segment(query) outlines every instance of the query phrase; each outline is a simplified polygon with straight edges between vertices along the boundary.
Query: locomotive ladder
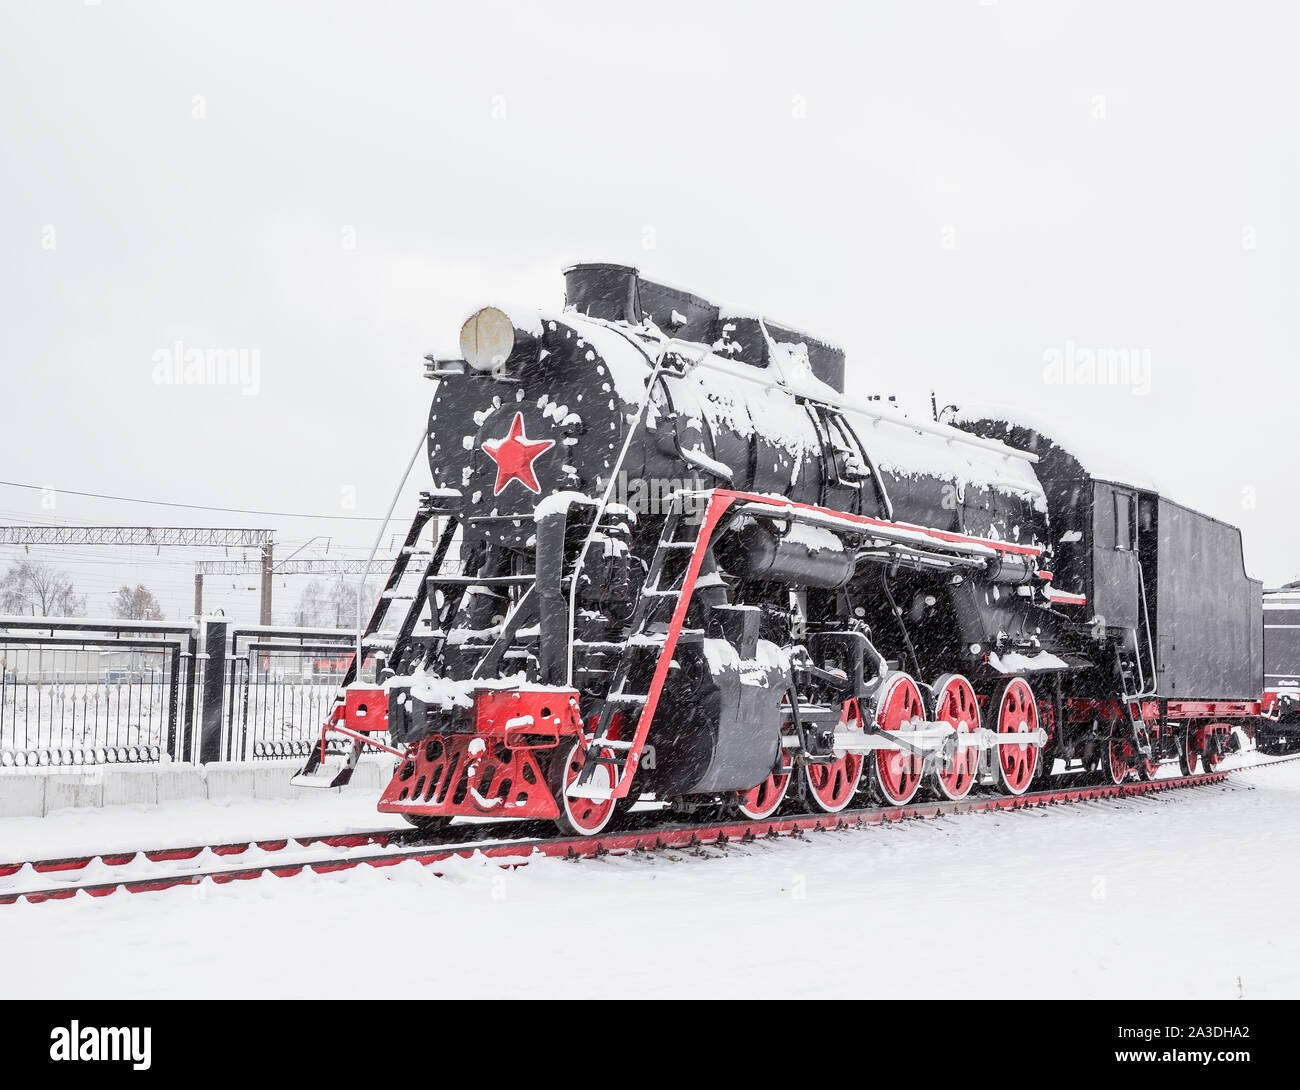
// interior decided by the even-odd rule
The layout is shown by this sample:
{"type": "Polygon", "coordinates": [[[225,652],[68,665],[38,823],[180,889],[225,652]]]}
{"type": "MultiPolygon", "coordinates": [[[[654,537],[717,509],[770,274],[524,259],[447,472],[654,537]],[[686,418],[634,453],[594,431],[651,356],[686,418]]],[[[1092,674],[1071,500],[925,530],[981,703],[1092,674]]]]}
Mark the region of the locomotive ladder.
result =
{"type": "Polygon", "coordinates": [[[685,493],[675,494],[631,619],[631,634],[611,678],[610,687],[578,778],[568,789],[569,796],[602,800],[626,797],[639,764],[658,701],[680,637],[703,635],[703,630],[685,630],[683,626],[713,530],[736,495],[714,491],[698,528],[690,526],[684,516],[685,493]],[[634,671],[651,651],[656,654],[654,674],[647,692],[634,692],[627,687],[634,671]],[[637,727],[630,738],[613,737],[633,712],[637,713],[637,727]],[[665,623],[662,616],[662,603],[677,599],[670,619],[665,623]],[[669,562],[687,552],[687,563],[669,562]]]}
{"type": "MultiPolygon", "coordinates": [[[[439,571],[454,535],[455,521],[449,520],[435,550],[418,549],[420,537],[434,513],[432,504],[427,496],[423,496],[386,583],[365,627],[361,641],[361,655],[373,650],[390,661],[411,636],[428,596],[429,581],[439,571]],[[379,635],[395,602],[406,602],[405,612],[396,636],[386,637],[379,635]],[[411,593],[404,593],[403,582],[414,559],[426,560],[421,579],[411,593]]],[[[316,774],[325,756],[325,736],[345,714],[347,688],[357,681],[363,664],[355,652],[335,696],[333,707],[322,728],[320,743],[311,748],[306,762],[291,781],[296,786],[337,788],[349,783],[364,744],[362,739],[347,732],[353,739],[353,745],[342,768],[328,781],[316,774]]],[[[376,684],[382,683],[377,670],[376,684]]]]}
{"type": "Polygon", "coordinates": [[[1134,747],[1143,758],[1151,757],[1151,746],[1149,729],[1143,714],[1143,696],[1141,680],[1135,677],[1134,672],[1122,656],[1122,652],[1117,650],[1117,655],[1122,691],[1121,699],[1133,737],[1134,747]],[[1135,681],[1139,682],[1136,688],[1132,687],[1135,681]]]}
{"type": "Polygon", "coordinates": [[[1130,697],[1132,676],[1121,659],[1121,670],[1124,686],[1124,702],[1134,734],[1135,747],[1143,758],[1150,759],[1152,754],[1151,735],[1143,714],[1142,698],[1157,693],[1156,671],[1157,666],[1151,630],[1143,570],[1140,560],[1137,569],[1141,611],[1134,633],[1135,662],[1138,676],[1138,691],[1130,697]],[[1145,634],[1151,672],[1150,683],[1144,678],[1142,668],[1142,639],[1145,634]]]}

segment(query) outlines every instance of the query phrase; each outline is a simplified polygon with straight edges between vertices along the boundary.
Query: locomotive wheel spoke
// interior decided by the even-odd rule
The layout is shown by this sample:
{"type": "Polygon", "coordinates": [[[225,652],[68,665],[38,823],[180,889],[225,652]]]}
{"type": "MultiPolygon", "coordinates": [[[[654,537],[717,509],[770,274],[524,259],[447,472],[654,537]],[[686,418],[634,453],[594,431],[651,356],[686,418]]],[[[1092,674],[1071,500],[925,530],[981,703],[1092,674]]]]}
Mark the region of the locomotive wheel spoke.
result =
{"type": "MultiPolygon", "coordinates": [[[[783,731],[778,738],[780,748],[778,757],[781,771],[773,770],[767,778],[751,789],[737,793],[737,809],[741,815],[752,820],[763,820],[777,811],[785,800],[792,778],[794,759],[793,751],[783,745],[786,735],[783,731]]],[[[781,702],[784,709],[790,706],[790,695],[787,691],[781,702]]]]}
{"type": "MultiPolygon", "coordinates": [[[[899,805],[909,802],[915,795],[921,783],[925,760],[909,751],[901,749],[882,749],[875,751],[870,759],[872,788],[887,803],[899,805]]],[[[925,721],[925,706],[915,681],[905,673],[897,673],[888,680],[877,704],[876,725],[885,732],[911,728],[912,720],[925,721]]]]}
{"type": "MultiPolygon", "coordinates": [[[[1023,678],[1011,678],[995,691],[995,727],[999,734],[1035,732],[1038,727],[1038,705],[1031,688],[1023,678]]],[[[1015,796],[1023,795],[1030,785],[1037,766],[1039,747],[1026,739],[1025,743],[997,745],[993,762],[999,784],[1006,793],[1015,796]]]]}
{"type": "MultiPolygon", "coordinates": [[[[577,742],[564,751],[563,744],[552,760],[548,783],[560,812],[555,822],[563,832],[574,835],[591,835],[603,831],[613,818],[618,803],[617,799],[601,800],[568,797],[565,789],[576,780],[585,763],[585,753],[577,742]]],[[[595,783],[608,787],[612,780],[610,766],[603,764],[595,779],[595,783]]]]}
{"type": "MultiPolygon", "coordinates": [[[[979,705],[973,688],[964,676],[951,673],[938,679],[933,688],[936,704],[935,721],[948,723],[960,734],[977,731],[980,725],[979,705]]],[[[941,753],[935,755],[935,761],[931,774],[931,784],[938,796],[951,801],[961,800],[969,793],[978,776],[979,750],[972,746],[956,749],[951,759],[945,760],[941,753]]]]}
{"type": "MultiPolygon", "coordinates": [[[[833,762],[822,764],[809,764],[804,766],[805,778],[810,800],[815,808],[827,813],[838,813],[849,805],[859,788],[866,761],[861,754],[844,752],[837,755],[833,762]]],[[[856,701],[846,702],[844,715],[846,719],[859,719],[860,715],[856,701]]]]}
{"type": "Polygon", "coordinates": [[[1106,771],[1112,784],[1117,785],[1123,783],[1133,762],[1132,747],[1126,739],[1111,739],[1107,749],[1106,771]]]}
{"type": "Polygon", "coordinates": [[[764,781],[747,791],[740,793],[738,805],[738,809],[741,815],[752,820],[761,820],[773,815],[784,801],[792,778],[793,758],[791,751],[783,746],[780,755],[782,773],[773,772],[764,781]]]}

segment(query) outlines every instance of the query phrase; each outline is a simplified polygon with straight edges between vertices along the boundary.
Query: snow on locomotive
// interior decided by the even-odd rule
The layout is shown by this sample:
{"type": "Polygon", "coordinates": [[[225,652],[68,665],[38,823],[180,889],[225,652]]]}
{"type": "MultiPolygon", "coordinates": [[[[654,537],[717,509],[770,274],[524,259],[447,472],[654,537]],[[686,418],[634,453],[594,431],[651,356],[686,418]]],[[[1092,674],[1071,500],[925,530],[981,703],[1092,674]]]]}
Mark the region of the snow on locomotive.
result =
{"type": "Polygon", "coordinates": [[[378,807],[433,829],[457,816],[553,819],[565,832],[595,834],[637,799],[654,799],[685,811],[716,807],[763,820],[787,802],[838,813],[862,793],[898,805],[922,791],[957,800],[978,786],[1019,796],[1062,761],[1122,778],[1151,775],[1163,756],[1210,768],[1232,743],[1228,723],[1260,698],[1259,586],[1244,577],[1238,531],[1142,490],[1091,476],[1074,455],[1041,433],[988,414],[953,414],[953,423],[909,417],[890,402],[845,398],[843,352],[803,333],[648,280],[623,265],[578,265],[567,270],[564,311],[527,317],[484,307],[463,325],[460,360],[429,360],[437,385],[427,427],[432,481],[364,640],[377,660],[377,685],[349,679],[326,727],[356,740],[345,768],[323,778],[319,746],[299,782],[345,782],[364,742],[386,729],[399,763],[378,807]]]}

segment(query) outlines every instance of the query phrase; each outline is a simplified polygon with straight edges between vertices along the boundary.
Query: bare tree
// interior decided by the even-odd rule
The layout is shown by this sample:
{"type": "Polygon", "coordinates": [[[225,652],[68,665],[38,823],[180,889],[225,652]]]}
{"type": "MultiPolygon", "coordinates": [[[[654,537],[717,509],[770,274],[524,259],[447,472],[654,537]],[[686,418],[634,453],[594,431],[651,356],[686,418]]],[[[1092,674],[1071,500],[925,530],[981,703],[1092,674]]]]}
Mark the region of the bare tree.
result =
{"type": "MultiPolygon", "coordinates": [[[[310,581],[301,592],[295,613],[296,623],[301,627],[313,627],[353,629],[356,617],[357,589],[355,583],[340,579],[326,586],[317,580],[310,581]]],[[[368,579],[362,613],[363,622],[368,620],[382,590],[383,577],[368,579]]]]}
{"type": "Polygon", "coordinates": [[[156,596],[142,584],[137,584],[135,589],[123,584],[110,598],[110,609],[114,617],[131,620],[150,620],[161,621],[165,618],[156,596]]]}
{"type": "Polygon", "coordinates": [[[40,616],[62,616],[85,615],[86,598],[77,594],[68,574],[30,558],[13,563],[0,581],[0,604],[7,613],[21,614],[28,613],[40,616]]]}
{"type": "MultiPolygon", "coordinates": [[[[326,623],[337,627],[350,629],[355,627],[357,612],[357,585],[352,582],[345,582],[340,579],[329,588],[329,616],[326,623]]],[[[367,580],[362,601],[361,617],[363,624],[368,621],[378,601],[383,588],[384,579],[380,577],[367,580]]]]}
{"type": "Polygon", "coordinates": [[[319,580],[311,580],[303,589],[300,595],[296,612],[296,622],[299,627],[324,627],[327,623],[332,624],[333,609],[328,605],[325,590],[319,580]]]}

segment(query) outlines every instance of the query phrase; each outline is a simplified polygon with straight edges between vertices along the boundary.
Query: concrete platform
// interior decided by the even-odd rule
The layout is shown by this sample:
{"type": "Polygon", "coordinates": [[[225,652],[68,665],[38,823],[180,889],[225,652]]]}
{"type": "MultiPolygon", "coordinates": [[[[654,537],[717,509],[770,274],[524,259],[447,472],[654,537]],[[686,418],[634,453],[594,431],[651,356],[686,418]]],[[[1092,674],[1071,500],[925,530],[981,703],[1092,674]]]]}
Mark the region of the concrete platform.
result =
{"type": "Polygon", "coordinates": [[[151,805],[195,799],[286,799],[361,790],[376,797],[393,773],[393,759],[382,755],[363,757],[346,789],[307,789],[292,787],[290,780],[301,764],[300,760],[210,764],[205,766],[169,763],[157,765],[114,765],[78,769],[5,769],[0,772],[0,817],[40,817],[63,810],[134,805],[151,805]]]}

